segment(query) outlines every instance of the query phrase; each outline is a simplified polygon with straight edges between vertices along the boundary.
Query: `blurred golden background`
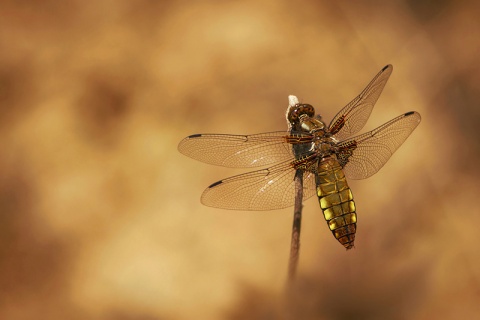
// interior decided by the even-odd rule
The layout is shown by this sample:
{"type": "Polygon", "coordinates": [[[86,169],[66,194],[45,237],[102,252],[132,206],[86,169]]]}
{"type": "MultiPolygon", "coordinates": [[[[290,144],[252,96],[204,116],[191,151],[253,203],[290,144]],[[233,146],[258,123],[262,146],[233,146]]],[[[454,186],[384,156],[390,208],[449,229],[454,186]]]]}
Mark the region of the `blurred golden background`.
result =
{"type": "Polygon", "coordinates": [[[3,152],[0,158],[0,319],[462,319],[480,315],[480,275],[478,187],[480,72],[480,4],[474,1],[238,1],[40,1],[2,1],[0,5],[0,139],[3,152]],[[422,114],[422,123],[378,174],[366,180],[351,181],[359,218],[356,248],[348,252],[332,237],[315,198],[304,203],[298,283],[284,295],[293,209],[264,212],[225,211],[202,206],[198,198],[205,187],[215,181],[244,171],[202,164],[177,153],[177,143],[185,136],[196,133],[226,133],[247,134],[287,129],[284,116],[290,93],[315,106],[327,121],[363,89],[375,74],[389,62],[395,69],[364,130],[369,130],[402,113],[415,110],[422,114]]]}

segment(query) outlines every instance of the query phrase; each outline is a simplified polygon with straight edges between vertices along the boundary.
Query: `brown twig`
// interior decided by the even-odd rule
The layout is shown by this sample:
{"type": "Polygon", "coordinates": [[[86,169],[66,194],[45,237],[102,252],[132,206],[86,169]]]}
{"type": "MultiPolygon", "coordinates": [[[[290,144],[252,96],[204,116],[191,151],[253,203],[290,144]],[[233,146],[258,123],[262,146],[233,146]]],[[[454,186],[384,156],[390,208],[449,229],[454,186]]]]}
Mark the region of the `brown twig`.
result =
{"type": "Polygon", "coordinates": [[[303,189],[303,170],[297,170],[295,176],[294,180],[295,186],[295,193],[294,216],[292,230],[291,246],[289,266],[288,275],[288,280],[291,284],[295,278],[299,255],[300,245],[300,237],[301,225],[302,211],[303,189]]]}

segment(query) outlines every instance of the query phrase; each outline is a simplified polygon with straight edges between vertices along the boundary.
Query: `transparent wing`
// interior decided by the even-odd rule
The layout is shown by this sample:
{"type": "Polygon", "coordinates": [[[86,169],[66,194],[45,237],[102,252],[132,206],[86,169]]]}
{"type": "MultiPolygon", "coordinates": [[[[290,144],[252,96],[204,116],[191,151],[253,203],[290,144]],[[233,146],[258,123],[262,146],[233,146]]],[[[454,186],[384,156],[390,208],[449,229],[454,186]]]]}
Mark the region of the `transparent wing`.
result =
{"type": "MultiPolygon", "coordinates": [[[[294,179],[296,170],[294,162],[284,162],[266,169],[259,170],[231,177],[212,184],[204,191],[201,198],[201,202],[205,205],[212,207],[236,210],[267,210],[278,209],[288,207],[294,205],[295,187],[294,179]]],[[[303,200],[307,199],[316,193],[315,182],[315,174],[305,171],[303,175],[303,200]]],[[[306,165],[314,165],[314,161],[312,158],[311,163],[306,165]]]]}
{"type": "Polygon", "coordinates": [[[330,132],[340,141],[358,132],[363,128],[367,121],[375,104],[391,74],[393,69],[393,65],[387,65],[380,71],[360,94],[343,108],[337,114],[332,120],[329,126],[330,132]]]}
{"type": "Polygon", "coordinates": [[[187,137],[180,142],[177,149],[183,154],[197,160],[210,164],[227,167],[255,167],[268,165],[294,158],[292,147],[292,143],[307,143],[312,141],[307,135],[300,136],[296,135],[291,135],[284,131],[247,135],[211,134],[197,134],[187,137]]]}
{"type": "Polygon", "coordinates": [[[371,131],[366,133],[338,143],[339,151],[337,154],[339,161],[344,167],[344,172],[347,177],[353,179],[362,179],[367,178],[376,173],[388,160],[395,151],[400,147],[421,121],[421,117],[419,113],[415,112],[408,112],[391,120],[379,127],[371,131]]]}

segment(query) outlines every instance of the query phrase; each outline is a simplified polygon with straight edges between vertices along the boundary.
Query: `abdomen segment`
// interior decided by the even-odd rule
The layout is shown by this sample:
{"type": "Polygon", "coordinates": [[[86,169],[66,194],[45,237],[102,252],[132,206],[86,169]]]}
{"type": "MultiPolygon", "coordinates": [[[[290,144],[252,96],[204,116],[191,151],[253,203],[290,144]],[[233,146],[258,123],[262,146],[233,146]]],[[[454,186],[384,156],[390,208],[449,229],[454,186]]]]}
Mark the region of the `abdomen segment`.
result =
{"type": "Polygon", "coordinates": [[[339,163],[335,158],[331,157],[323,160],[319,163],[318,174],[316,179],[317,189],[317,193],[322,211],[329,227],[336,239],[347,249],[351,249],[354,245],[357,218],[352,193],[347,183],[345,176],[339,163]]]}

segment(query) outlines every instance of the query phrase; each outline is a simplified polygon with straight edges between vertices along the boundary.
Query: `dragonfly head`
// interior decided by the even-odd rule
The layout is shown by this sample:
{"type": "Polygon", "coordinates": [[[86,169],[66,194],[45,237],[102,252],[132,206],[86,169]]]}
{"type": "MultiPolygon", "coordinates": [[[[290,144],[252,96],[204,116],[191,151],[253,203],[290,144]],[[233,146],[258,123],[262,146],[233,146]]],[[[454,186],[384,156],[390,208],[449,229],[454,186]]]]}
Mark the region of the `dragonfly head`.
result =
{"type": "Polygon", "coordinates": [[[287,119],[293,128],[299,131],[314,132],[325,129],[325,123],[321,119],[321,115],[315,115],[315,111],[312,105],[306,104],[297,104],[288,110],[287,119]]]}
{"type": "Polygon", "coordinates": [[[325,129],[325,123],[321,119],[319,115],[315,116],[315,111],[313,105],[297,103],[293,105],[290,105],[287,111],[286,117],[290,127],[295,131],[314,132],[325,129]]]}
{"type": "Polygon", "coordinates": [[[286,115],[288,123],[298,123],[300,119],[301,116],[313,117],[315,113],[314,107],[313,106],[309,104],[304,104],[298,103],[290,107],[287,111],[287,115],[286,115]]]}

